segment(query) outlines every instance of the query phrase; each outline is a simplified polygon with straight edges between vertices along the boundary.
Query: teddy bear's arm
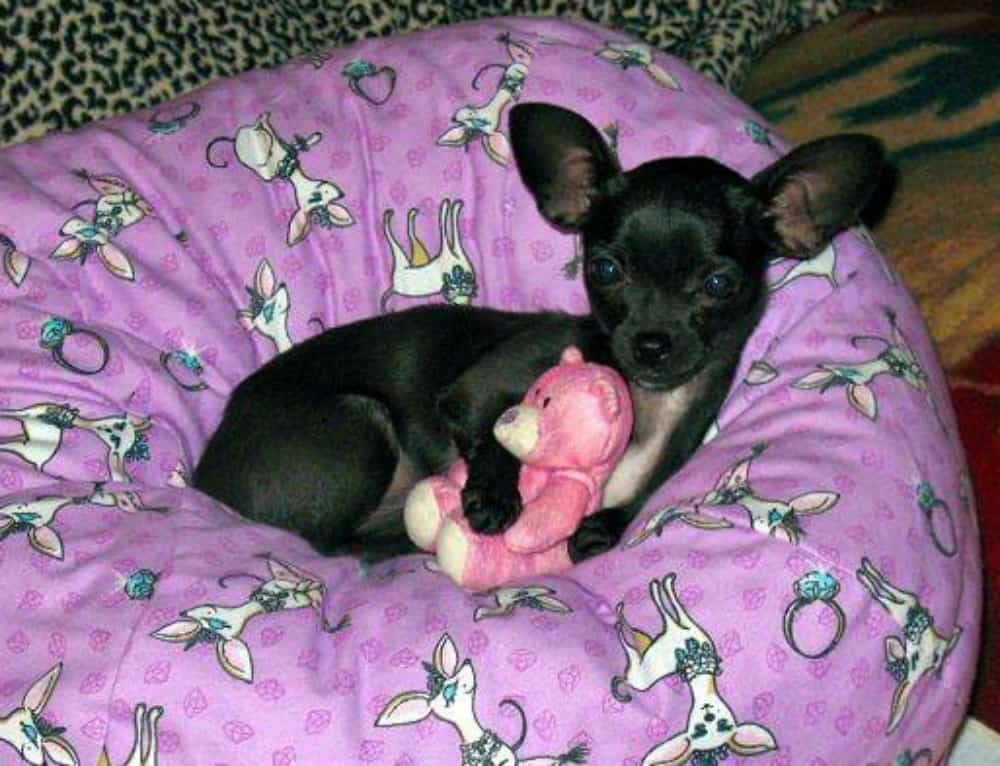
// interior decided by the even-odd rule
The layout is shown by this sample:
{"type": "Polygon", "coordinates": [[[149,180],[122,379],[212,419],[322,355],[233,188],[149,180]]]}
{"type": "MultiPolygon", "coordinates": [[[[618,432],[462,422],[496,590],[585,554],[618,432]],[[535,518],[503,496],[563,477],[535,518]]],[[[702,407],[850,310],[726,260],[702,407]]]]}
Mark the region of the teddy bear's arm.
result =
{"type": "Polygon", "coordinates": [[[507,548],[518,553],[535,553],[545,550],[570,537],[578,527],[591,502],[591,489],[580,481],[566,476],[556,476],[551,479],[539,495],[525,505],[518,520],[504,535],[507,548]]]}

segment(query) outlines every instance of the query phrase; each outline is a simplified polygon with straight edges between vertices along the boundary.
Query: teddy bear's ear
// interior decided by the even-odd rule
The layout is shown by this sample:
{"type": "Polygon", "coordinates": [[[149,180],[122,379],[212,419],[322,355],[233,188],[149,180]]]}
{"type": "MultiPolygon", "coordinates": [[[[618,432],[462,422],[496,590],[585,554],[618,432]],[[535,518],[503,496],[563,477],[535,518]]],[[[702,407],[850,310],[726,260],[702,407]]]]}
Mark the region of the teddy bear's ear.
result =
{"type": "Polygon", "coordinates": [[[599,398],[603,410],[608,419],[612,419],[617,418],[621,410],[621,404],[617,390],[613,384],[608,380],[604,378],[599,378],[591,383],[590,390],[599,398]]]}
{"type": "Polygon", "coordinates": [[[579,364],[584,362],[582,353],[576,346],[568,346],[563,352],[561,359],[561,364],[579,364]]]}

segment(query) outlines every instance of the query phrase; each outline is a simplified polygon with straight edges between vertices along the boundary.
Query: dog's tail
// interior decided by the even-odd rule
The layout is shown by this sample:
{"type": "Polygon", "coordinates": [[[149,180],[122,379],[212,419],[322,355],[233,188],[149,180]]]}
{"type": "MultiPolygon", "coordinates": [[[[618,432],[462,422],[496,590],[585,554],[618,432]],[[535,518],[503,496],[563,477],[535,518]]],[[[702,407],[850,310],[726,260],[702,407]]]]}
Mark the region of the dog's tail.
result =
{"type": "Polygon", "coordinates": [[[394,499],[380,501],[378,506],[355,526],[347,536],[341,538],[331,547],[320,551],[326,555],[350,555],[358,558],[366,564],[376,564],[388,559],[419,552],[418,548],[410,540],[406,531],[403,516],[403,499],[394,499]]]}
{"type": "Polygon", "coordinates": [[[514,699],[506,698],[499,703],[499,707],[508,706],[513,707],[518,713],[521,719],[522,729],[520,736],[515,744],[510,745],[512,751],[516,753],[525,740],[527,725],[526,716],[522,707],[514,699]]]}
{"type": "Polygon", "coordinates": [[[395,535],[387,535],[383,537],[371,536],[362,537],[356,536],[341,542],[331,548],[325,548],[321,551],[324,555],[333,556],[351,556],[357,558],[366,568],[397,557],[423,552],[408,540],[395,535]]]}

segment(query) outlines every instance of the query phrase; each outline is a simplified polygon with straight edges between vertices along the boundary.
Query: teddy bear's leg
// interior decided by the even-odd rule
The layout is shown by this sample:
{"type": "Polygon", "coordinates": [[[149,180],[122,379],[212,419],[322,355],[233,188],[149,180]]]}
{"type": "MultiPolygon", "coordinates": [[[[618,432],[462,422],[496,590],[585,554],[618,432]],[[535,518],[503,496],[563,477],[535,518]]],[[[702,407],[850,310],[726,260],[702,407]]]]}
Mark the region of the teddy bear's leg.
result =
{"type": "Polygon", "coordinates": [[[461,516],[448,518],[443,524],[437,539],[437,559],[439,567],[458,584],[468,589],[481,591],[515,582],[526,583],[541,576],[558,573],[569,569],[572,564],[569,557],[567,543],[563,541],[549,549],[537,553],[521,554],[511,551],[504,542],[503,536],[479,535],[472,530],[461,516]]]}
{"type": "Polygon", "coordinates": [[[407,532],[412,542],[422,550],[435,551],[437,537],[442,524],[452,510],[461,505],[460,489],[443,477],[431,477],[417,483],[409,494],[404,509],[404,521],[407,532]]]}
{"type": "Polygon", "coordinates": [[[404,521],[407,532],[412,542],[423,550],[434,552],[438,534],[444,520],[453,514],[461,512],[461,489],[468,473],[463,461],[458,460],[444,476],[433,476],[418,482],[410,492],[404,507],[404,521]]]}
{"type": "Polygon", "coordinates": [[[506,570],[510,563],[511,554],[503,543],[502,536],[477,535],[462,518],[445,520],[437,539],[437,561],[440,569],[458,585],[473,590],[486,590],[507,581],[506,570]]]}
{"type": "Polygon", "coordinates": [[[434,551],[434,543],[443,517],[438,506],[432,479],[427,479],[416,484],[410,492],[404,507],[404,523],[410,540],[421,550],[434,551]]]}

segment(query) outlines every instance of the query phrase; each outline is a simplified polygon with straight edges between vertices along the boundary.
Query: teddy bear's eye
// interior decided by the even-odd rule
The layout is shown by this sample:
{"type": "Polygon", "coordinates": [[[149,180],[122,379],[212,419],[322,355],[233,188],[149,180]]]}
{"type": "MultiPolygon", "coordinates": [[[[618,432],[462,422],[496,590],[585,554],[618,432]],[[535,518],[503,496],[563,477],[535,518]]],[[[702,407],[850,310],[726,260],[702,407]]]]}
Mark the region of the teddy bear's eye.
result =
{"type": "Polygon", "coordinates": [[[542,408],[547,408],[550,403],[551,399],[551,397],[546,397],[543,401],[542,408]]]}

